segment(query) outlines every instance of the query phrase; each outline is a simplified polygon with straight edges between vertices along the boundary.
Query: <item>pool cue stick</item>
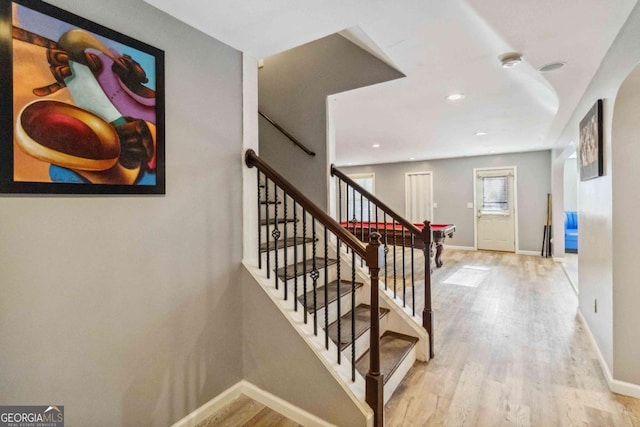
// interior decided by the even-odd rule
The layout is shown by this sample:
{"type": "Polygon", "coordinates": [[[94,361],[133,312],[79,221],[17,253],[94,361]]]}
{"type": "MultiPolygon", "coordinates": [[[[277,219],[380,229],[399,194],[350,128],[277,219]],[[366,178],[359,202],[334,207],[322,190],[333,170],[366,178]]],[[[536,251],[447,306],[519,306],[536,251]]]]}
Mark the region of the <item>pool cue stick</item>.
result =
{"type": "Polygon", "coordinates": [[[548,257],[552,257],[552,248],[551,244],[552,234],[552,201],[552,195],[548,193],[548,253],[547,251],[548,257]]]}
{"type": "Polygon", "coordinates": [[[544,222],[543,229],[543,239],[541,251],[541,256],[545,256],[545,252],[547,236],[548,232],[548,208],[547,206],[547,211],[544,222]]]}

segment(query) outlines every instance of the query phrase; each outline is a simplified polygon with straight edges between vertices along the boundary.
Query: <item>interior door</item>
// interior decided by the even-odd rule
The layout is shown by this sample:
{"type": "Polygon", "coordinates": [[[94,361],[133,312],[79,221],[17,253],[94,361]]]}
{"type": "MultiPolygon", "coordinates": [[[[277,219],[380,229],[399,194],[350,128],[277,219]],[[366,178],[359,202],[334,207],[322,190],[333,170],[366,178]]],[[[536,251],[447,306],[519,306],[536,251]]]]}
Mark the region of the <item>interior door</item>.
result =
{"type": "Polygon", "coordinates": [[[515,252],[515,219],[516,211],[514,202],[515,168],[506,168],[503,169],[475,170],[476,192],[476,214],[477,248],[485,250],[515,252]]]}
{"type": "Polygon", "coordinates": [[[406,174],[405,184],[406,218],[413,223],[421,223],[426,220],[433,221],[432,176],[431,172],[412,172],[406,174]]]}

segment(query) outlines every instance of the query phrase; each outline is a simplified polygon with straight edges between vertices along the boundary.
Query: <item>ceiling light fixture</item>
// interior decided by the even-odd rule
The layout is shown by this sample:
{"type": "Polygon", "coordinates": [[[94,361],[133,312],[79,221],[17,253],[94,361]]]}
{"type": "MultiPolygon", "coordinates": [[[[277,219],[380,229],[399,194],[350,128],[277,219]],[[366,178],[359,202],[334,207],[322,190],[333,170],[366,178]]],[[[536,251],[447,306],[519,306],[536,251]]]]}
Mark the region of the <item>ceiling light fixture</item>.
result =
{"type": "Polygon", "coordinates": [[[499,58],[501,62],[501,64],[503,68],[511,68],[521,63],[522,61],[522,56],[520,53],[514,52],[509,52],[511,53],[506,53],[500,56],[499,58]]]}
{"type": "Polygon", "coordinates": [[[410,157],[409,160],[415,160],[415,157],[410,157]]]}
{"type": "Polygon", "coordinates": [[[447,96],[447,99],[451,101],[456,101],[461,100],[465,98],[465,95],[462,93],[454,93],[447,96]]]}
{"type": "Polygon", "coordinates": [[[488,132],[480,131],[479,131],[475,133],[475,136],[483,136],[488,135],[488,132]]]}
{"type": "Polygon", "coordinates": [[[556,61],[558,62],[553,62],[543,66],[539,69],[540,72],[545,73],[552,72],[558,70],[562,68],[566,65],[566,63],[561,61],[556,61]]]}
{"type": "Polygon", "coordinates": [[[380,144],[373,144],[372,147],[375,148],[379,148],[380,146],[380,144]]]}

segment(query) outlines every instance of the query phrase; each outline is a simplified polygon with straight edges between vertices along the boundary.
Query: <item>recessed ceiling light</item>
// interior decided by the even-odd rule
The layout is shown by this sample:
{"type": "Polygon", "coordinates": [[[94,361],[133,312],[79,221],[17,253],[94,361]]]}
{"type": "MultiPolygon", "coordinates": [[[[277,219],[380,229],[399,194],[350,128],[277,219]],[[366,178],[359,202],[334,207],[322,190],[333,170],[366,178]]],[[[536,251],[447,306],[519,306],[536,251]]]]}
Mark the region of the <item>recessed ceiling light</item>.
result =
{"type": "Polygon", "coordinates": [[[448,100],[453,101],[461,100],[465,98],[465,95],[462,93],[454,93],[447,96],[447,98],[448,100]]]}
{"type": "Polygon", "coordinates": [[[505,68],[511,68],[521,63],[522,61],[522,55],[519,53],[513,52],[509,52],[511,53],[506,53],[500,56],[499,58],[501,62],[502,67],[505,68]]]}
{"type": "Polygon", "coordinates": [[[373,144],[372,147],[375,148],[379,148],[380,146],[380,144],[373,144]]]}
{"type": "Polygon", "coordinates": [[[353,164],[350,162],[346,164],[349,166],[350,166],[353,164]]]}
{"type": "Polygon", "coordinates": [[[539,68],[539,72],[546,73],[558,70],[562,68],[566,65],[566,63],[561,61],[557,61],[557,62],[550,63],[539,68]]]}
{"type": "Polygon", "coordinates": [[[479,131],[475,133],[475,136],[483,136],[488,135],[488,132],[480,131],[479,131]]]}
{"type": "Polygon", "coordinates": [[[410,157],[409,160],[415,160],[415,157],[410,157]]]}

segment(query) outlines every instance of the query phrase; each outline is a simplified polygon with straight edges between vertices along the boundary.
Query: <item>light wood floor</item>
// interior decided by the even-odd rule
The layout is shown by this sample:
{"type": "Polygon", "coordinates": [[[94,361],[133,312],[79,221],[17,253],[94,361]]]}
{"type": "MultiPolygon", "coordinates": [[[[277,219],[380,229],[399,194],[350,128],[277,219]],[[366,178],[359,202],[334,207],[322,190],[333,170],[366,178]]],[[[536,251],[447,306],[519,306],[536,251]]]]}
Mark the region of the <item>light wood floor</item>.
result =
{"type": "Polygon", "coordinates": [[[283,416],[260,403],[253,400],[243,395],[221,409],[204,421],[195,427],[268,427],[301,427],[300,425],[283,416]]]}
{"type": "MultiPolygon", "coordinates": [[[[610,393],[587,334],[577,317],[577,299],[560,265],[544,258],[500,253],[446,250],[443,256],[444,266],[433,273],[433,290],[436,356],[428,364],[417,362],[385,408],[387,426],[500,426],[504,425],[537,426],[640,426],[640,400],[627,398],[610,393]]],[[[416,296],[416,302],[422,310],[421,297],[416,296]]]]}

